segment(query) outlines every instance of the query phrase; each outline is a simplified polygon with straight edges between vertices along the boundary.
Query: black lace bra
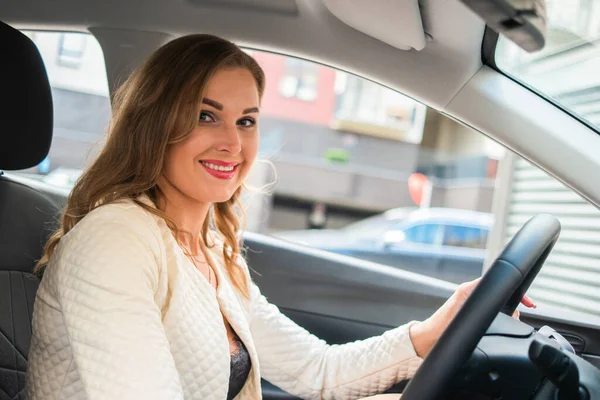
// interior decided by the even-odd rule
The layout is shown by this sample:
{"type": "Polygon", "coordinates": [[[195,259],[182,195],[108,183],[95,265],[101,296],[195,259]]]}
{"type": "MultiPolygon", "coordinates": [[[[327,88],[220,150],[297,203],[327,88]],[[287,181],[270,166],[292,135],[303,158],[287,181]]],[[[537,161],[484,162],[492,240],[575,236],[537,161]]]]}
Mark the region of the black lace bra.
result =
{"type": "Polygon", "coordinates": [[[237,344],[237,349],[231,355],[230,369],[229,388],[227,398],[227,400],[231,400],[239,394],[243,387],[249,375],[251,367],[251,361],[247,349],[237,335],[233,338],[237,344]]]}

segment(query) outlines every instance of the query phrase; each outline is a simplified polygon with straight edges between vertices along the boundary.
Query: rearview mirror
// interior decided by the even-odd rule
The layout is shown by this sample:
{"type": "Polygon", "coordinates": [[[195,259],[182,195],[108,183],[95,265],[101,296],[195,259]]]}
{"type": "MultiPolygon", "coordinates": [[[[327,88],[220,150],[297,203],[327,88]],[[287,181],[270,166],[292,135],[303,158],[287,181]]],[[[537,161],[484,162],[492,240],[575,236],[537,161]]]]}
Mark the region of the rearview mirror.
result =
{"type": "Polygon", "coordinates": [[[459,0],[482,18],[490,28],[507,38],[528,52],[533,52],[541,50],[545,46],[546,32],[546,4],[545,0],[459,0]]]}

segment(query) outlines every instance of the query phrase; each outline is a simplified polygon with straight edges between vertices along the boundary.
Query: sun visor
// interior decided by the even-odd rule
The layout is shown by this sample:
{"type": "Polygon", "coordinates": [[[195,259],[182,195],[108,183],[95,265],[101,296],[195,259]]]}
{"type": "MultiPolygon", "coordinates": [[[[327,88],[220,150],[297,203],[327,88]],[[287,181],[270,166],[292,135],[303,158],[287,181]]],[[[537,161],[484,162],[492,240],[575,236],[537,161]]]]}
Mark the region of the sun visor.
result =
{"type": "Polygon", "coordinates": [[[418,0],[323,0],[330,12],[347,25],[370,36],[401,50],[420,50],[425,47],[426,41],[418,0]]]}

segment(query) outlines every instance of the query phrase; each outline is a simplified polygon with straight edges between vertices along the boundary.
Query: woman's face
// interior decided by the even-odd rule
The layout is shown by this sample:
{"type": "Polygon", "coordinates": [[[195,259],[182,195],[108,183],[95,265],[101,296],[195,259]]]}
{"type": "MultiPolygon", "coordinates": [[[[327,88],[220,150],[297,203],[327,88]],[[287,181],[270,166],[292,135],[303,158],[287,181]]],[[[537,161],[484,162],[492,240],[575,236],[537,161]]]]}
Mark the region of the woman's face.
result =
{"type": "Polygon", "coordinates": [[[252,75],[246,68],[221,69],[209,81],[203,101],[199,108],[197,125],[188,138],[171,146],[167,152],[163,176],[167,183],[188,198],[203,203],[223,202],[229,200],[245,179],[257,155],[259,141],[258,122],[259,104],[260,100],[256,82],[252,75]]]}

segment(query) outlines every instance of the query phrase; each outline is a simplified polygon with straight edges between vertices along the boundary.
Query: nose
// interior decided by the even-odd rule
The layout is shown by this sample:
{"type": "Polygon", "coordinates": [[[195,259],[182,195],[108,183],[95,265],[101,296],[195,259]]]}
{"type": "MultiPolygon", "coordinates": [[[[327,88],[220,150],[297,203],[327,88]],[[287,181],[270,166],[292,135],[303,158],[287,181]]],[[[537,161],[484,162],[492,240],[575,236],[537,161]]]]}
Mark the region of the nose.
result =
{"type": "Polygon", "coordinates": [[[237,125],[233,124],[234,125],[227,125],[224,130],[221,134],[216,147],[217,151],[224,151],[228,152],[232,154],[237,154],[241,152],[241,140],[239,131],[237,125]]]}

